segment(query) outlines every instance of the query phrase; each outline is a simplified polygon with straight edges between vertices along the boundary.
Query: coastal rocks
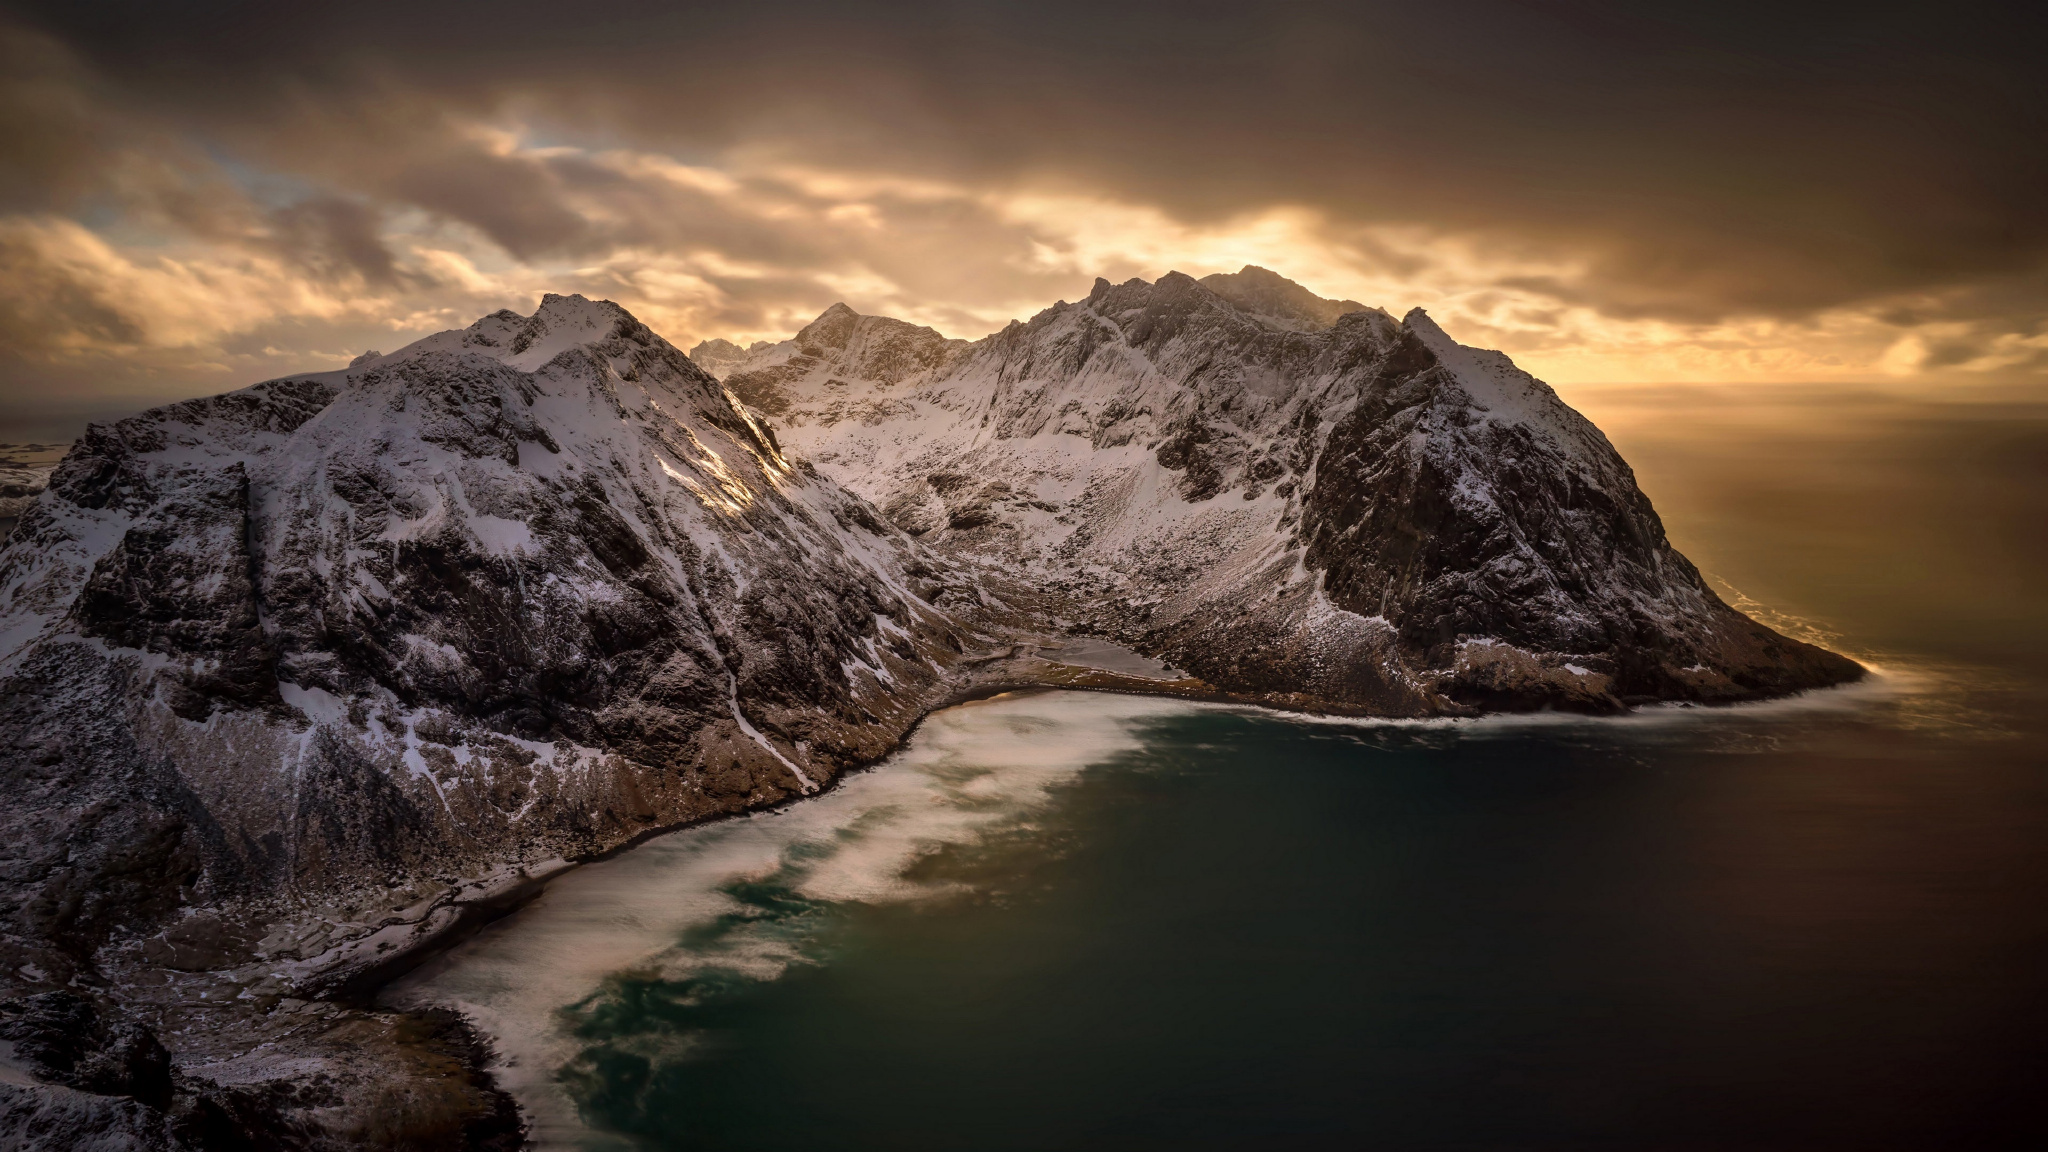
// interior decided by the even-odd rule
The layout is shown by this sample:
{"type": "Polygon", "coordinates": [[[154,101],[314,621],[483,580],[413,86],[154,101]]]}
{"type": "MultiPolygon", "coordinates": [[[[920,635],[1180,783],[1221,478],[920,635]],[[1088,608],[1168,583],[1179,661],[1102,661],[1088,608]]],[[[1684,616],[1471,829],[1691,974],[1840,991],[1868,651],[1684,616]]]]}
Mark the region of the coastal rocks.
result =
{"type": "Polygon", "coordinates": [[[304,1038],[285,1037],[245,1056],[190,1070],[173,1068],[170,1056],[148,1028],[67,990],[0,1002],[0,1040],[11,1054],[0,1059],[0,1148],[119,1150],[123,1152],[221,1152],[238,1148],[333,1152],[364,1148],[437,1148],[508,1152],[522,1146],[524,1131],[514,1103],[478,1071],[487,1054],[473,1030],[450,1012],[434,1011],[406,1014],[340,1012],[307,1020],[304,1038]]]}
{"type": "Polygon", "coordinates": [[[183,1152],[194,1147],[170,1136],[163,1113],[127,1097],[97,1095],[55,1085],[28,1085],[0,1080],[0,1149],[19,1150],[58,1148],[80,1152],[183,1152]]]}

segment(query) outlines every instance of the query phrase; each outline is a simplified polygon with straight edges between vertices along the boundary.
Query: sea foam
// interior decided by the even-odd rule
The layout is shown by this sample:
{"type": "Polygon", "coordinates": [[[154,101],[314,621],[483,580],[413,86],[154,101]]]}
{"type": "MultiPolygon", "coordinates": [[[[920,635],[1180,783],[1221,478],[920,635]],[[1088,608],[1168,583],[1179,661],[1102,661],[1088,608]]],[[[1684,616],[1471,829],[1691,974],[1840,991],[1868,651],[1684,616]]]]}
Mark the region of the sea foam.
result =
{"type": "Polygon", "coordinates": [[[714,972],[720,979],[769,980],[804,962],[820,908],[843,902],[878,903],[930,899],[958,891],[961,882],[916,879],[914,867],[933,852],[1027,829],[1060,787],[1088,768],[1140,748],[1145,723],[1208,707],[1162,698],[1073,693],[998,697],[933,714],[899,753],[823,795],[780,809],[671,833],[555,880],[537,901],[386,989],[381,1000],[395,1007],[445,1006],[464,1013],[493,1040],[498,1082],[517,1097],[533,1124],[533,1140],[542,1148],[621,1148],[583,1125],[561,1077],[584,1045],[573,1032],[618,979],[688,981],[714,972]]]}

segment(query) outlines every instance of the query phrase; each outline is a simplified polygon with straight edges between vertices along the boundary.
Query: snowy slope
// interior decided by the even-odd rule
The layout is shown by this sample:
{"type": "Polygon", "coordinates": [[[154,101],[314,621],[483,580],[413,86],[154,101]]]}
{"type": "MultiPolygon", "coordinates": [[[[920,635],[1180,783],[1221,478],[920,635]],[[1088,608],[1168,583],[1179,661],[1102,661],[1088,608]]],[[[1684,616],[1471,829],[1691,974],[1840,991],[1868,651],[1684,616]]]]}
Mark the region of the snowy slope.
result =
{"type": "Polygon", "coordinates": [[[874,502],[898,525],[947,552],[1027,577],[1064,601],[1064,614],[1229,688],[1297,705],[1425,714],[1497,707],[1619,708],[1627,700],[1752,698],[1855,677],[1854,664],[1772,633],[1723,605],[1674,549],[1628,468],[1599,430],[1500,353],[1459,346],[1419,309],[1398,322],[1384,312],[1321,299],[1261,268],[1224,277],[1098,282],[1091,293],[966,347],[928,330],[834,306],[791,341],[757,350],[724,376],[741,399],[774,417],[791,450],[874,502]]]}
{"type": "Polygon", "coordinates": [[[783,457],[770,430],[685,357],[613,303],[549,295],[530,318],[504,312],[340,372],[285,379],[91,428],[26,514],[0,559],[0,759],[15,785],[4,823],[19,852],[6,935],[53,972],[186,903],[231,904],[286,923],[333,893],[432,875],[464,876],[606,849],[650,828],[808,793],[895,745],[972,638],[952,571],[831,481],[783,457]]]}

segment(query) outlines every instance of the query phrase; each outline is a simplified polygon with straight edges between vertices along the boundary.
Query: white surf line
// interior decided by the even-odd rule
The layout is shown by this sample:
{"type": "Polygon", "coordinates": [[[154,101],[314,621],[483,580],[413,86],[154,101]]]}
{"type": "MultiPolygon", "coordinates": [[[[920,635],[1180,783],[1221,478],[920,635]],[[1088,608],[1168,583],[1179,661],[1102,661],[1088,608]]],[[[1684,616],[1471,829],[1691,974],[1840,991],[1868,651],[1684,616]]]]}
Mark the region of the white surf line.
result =
{"type": "Polygon", "coordinates": [[[766,736],[754,727],[744,716],[739,705],[736,675],[729,671],[729,702],[736,722],[743,732],[773,756],[796,776],[806,794],[818,792],[819,786],[805,774],[803,770],[779,751],[766,736]]]}
{"type": "Polygon", "coordinates": [[[413,1008],[436,1004],[460,1011],[493,1040],[492,1071],[532,1125],[530,1140],[544,1152],[628,1152],[627,1142],[587,1126],[577,1109],[575,1086],[556,1077],[595,1041],[576,1032],[590,997],[605,995],[614,974],[652,974],[675,981],[718,968],[764,983],[801,964],[814,929],[799,922],[748,922],[712,938],[692,934],[740,908],[727,886],[799,866],[781,877],[804,899],[835,904],[897,905],[981,890],[972,877],[914,877],[907,874],[937,846],[997,842],[1011,830],[1030,831],[1081,773],[1144,745],[1142,722],[1210,707],[1167,697],[1054,692],[942,708],[882,763],[800,803],[667,833],[613,858],[578,866],[549,881],[543,896],[379,992],[379,1003],[413,1008]]]}

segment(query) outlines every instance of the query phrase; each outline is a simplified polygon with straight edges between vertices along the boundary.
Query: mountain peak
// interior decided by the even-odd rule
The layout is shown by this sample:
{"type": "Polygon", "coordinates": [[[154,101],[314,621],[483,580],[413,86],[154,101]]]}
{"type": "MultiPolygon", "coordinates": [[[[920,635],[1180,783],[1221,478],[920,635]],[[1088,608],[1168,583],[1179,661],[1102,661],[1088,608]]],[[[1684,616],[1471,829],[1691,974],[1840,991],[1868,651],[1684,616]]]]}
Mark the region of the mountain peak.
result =
{"type": "Polygon", "coordinates": [[[862,317],[843,302],[838,302],[827,309],[798,333],[795,339],[798,347],[808,349],[817,348],[842,349],[846,347],[862,317]]]}
{"type": "Polygon", "coordinates": [[[423,338],[382,359],[378,363],[432,352],[481,353],[520,371],[535,371],[566,350],[634,332],[646,333],[646,327],[626,309],[611,300],[592,300],[581,295],[546,293],[531,317],[506,308],[482,317],[464,329],[449,330],[423,338]]]}
{"type": "Polygon", "coordinates": [[[711,338],[699,342],[687,352],[688,358],[713,376],[722,379],[731,368],[747,359],[748,351],[731,341],[720,338],[711,338]]]}
{"type": "Polygon", "coordinates": [[[574,320],[593,322],[631,315],[621,305],[609,300],[592,300],[580,294],[544,293],[535,317],[544,316],[555,322],[574,320]]]}
{"type": "Polygon", "coordinates": [[[1299,284],[1270,270],[1254,265],[1246,265],[1238,273],[1210,275],[1201,279],[1200,283],[1242,310],[1289,328],[1314,331],[1329,328],[1343,314],[1368,310],[1367,306],[1351,300],[1332,300],[1321,297],[1299,284]]]}
{"type": "Polygon", "coordinates": [[[568,348],[601,340],[638,325],[638,321],[623,307],[609,300],[591,300],[579,294],[565,295],[549,293],[543,296],[539,307],[512,342],[507,364],[525,370],[534,370],[568,348]]]}
{"type": "Polygon", "coordinates": [[[1428,341],[1449,339],[1440,326],[1435,323],[1423,307],[1413,307],[1402,318],[1402,326],[1428,341]]]}

